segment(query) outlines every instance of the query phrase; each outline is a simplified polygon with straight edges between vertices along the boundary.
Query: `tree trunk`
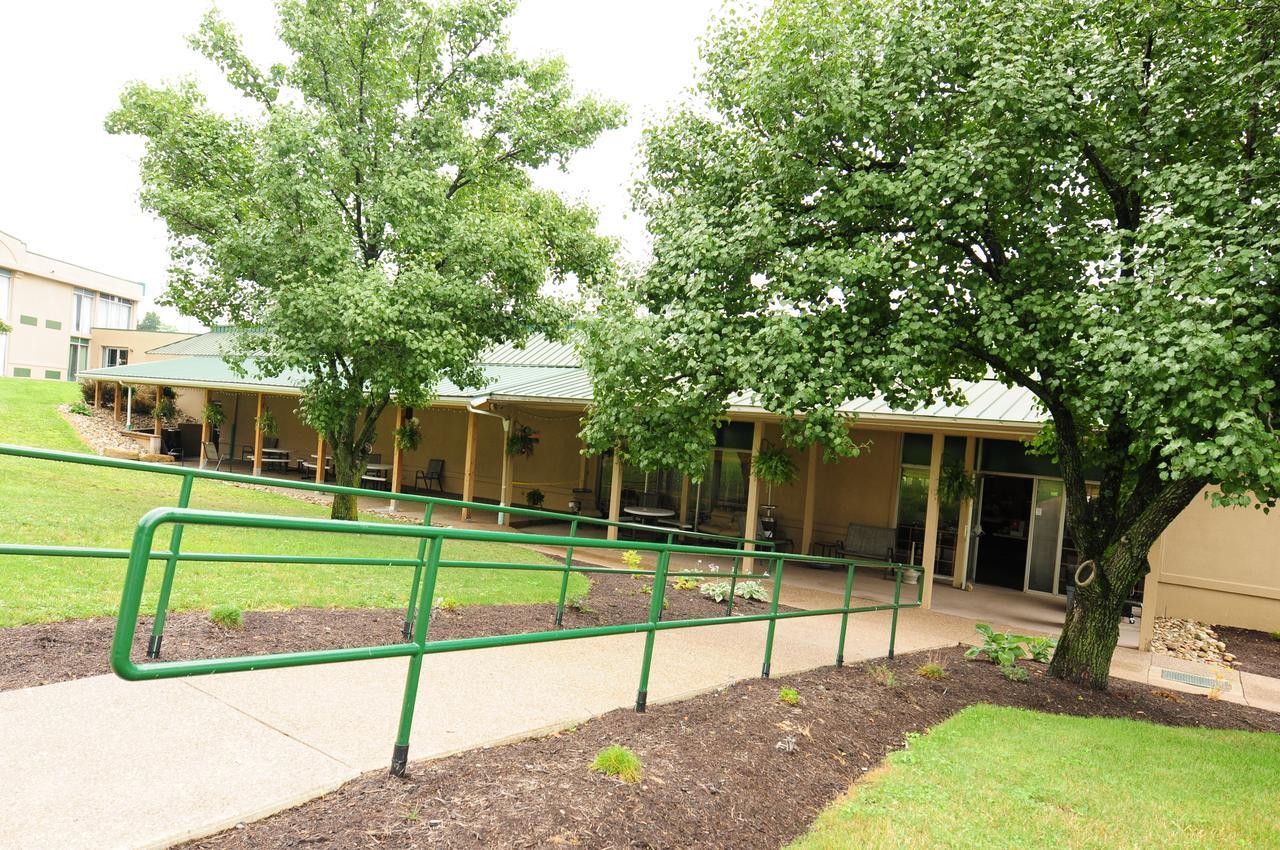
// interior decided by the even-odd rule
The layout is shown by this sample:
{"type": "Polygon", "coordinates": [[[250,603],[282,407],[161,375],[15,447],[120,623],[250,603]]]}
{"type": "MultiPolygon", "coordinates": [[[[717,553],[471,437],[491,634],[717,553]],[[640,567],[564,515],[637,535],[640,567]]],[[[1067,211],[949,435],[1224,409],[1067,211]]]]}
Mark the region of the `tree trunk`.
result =
{"type": "Polygon", "coordinates": [[[1068,612],[1049,670],[1051,676],[1100,690],[1107,689],[1110,662],[1119,639],[1119,622],[1124,604],[1136,579],[1129,583],[1127,576],[1145,574],[1147,565],[1121,564],[1112,559],[1099,566],[1100,572],[1089,586],[1075,589],[1073,604],[1068,612]],[[1115,583],[1108,585],[1104,575],[1117,576],[1115,583]]]}
{"type": "MultiPolygon", "coordinates": [[[[350,487],[359,487],[364,470],[367,453],[359,451],[350,445],[348,441],[334,442],[333,449],[334,470],[336,482],[339,486],[350,487]]],[[[332,500],[331,519],[355,521],[358,517],[357,496],[350,494],[335,493],[332,500]]]]}

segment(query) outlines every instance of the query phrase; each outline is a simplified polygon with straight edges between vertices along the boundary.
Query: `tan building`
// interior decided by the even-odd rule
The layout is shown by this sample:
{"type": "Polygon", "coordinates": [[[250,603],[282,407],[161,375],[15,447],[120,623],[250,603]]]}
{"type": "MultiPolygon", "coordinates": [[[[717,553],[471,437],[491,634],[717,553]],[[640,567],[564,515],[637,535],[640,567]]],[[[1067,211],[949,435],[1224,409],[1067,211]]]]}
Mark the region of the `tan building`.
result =
{"type": "Polygon", "coordinates": [[[10,235],[0,231],[0,318],[13,328],[9,335],[0,335],[0,375],[58,380],[75,380],[79,372],[91,366],[119,365],[113,354],[105,359],[91,358],[95,334],[107,330],[129,330],[137,327],[139,301],[145,296],[145,284],[109,275],[28,251],[24,243],[10,235]]]}
{"type": "MultiPolygon", "coordinates": [[[[1062,607],[1078,562],[1065,520],[1063,483],[1052,462],[1026,453],[1024,441],[1040,431],[1045,416],[1028,392],[989,380],[961,386],[968,403],[902,412],[875,398],[848,402],[855,442],[866,447],[858,457],[826,463],[819,449],[791,453],[800,474],[793,484],[767,489],[751,475],[751,458],[766,446],[781,444],[781,419],[741,398],[733,404],[699,483],[675,473],[616,468],[609,456],[584,456],[578,435],[591,395],[591,382],[569,347],[537,339],[523,350],[502,346],[483,358],[489,384],[480,388],[439,387],[437,401],[427,410],[396,410],[379,430],[367,486],[397,491],[431,489],[498,504],[530,504],[540,492],[545,508],[627,519],[658,510],[665,525],[783,540],[794,551],[822,554],[848,539],[857,542],[863,556],[924,566],[924,601],[929,604],[936,583],[988,592],[988,600],[1024,594],[1062,607]],[[414,452],[397,451],[391,436],[396,421],[413,416],[421,422],[422,444],[414,452]],[[947,503],[938,482],[963,471],[974,490],[947,503]],[[537,439],[530,454],[511,454],[508,440],[526,431],[537,439]]],[[[1153,574],[1145,581],[1139,644],[1149,643],[1154,616],[1176,616],[1264,630],[1280,630],[1280,518],[1247,508],[1212,508],[1203,499],[1186,509],[1152,549],[1153,574]]],[[[264,379],[236,375],[219,355],[233,334],[213,332],[153,350],[176,359],[91,370],[89,377],[132,385],[181,387],[180,395],[221,406],[226,416],[215,444],[222,468],[310,477],[324,475],[326,448],[295,413],[300,383],[296,375],[264,379]],[[254,428],[255,416],[269,409],[280,426],[270,445],[254,428]]]]}

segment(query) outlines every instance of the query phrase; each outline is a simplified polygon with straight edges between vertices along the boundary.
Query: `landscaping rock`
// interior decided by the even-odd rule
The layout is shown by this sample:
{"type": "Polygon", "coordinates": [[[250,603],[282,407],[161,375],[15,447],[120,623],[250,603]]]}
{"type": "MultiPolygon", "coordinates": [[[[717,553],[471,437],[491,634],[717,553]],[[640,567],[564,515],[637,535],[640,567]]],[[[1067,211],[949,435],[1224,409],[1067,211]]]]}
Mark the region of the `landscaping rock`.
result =
{"type": "Polygon", "coordinates": [[[1211,626],[1191,620],[1175,618],[1156,618],[1151,646],[1152,652],[1168,655],[1186,660],[1231,667],[1237,663],[1234,655],[1225,651],[1226,645],[1218,636],[1211,626]]]}

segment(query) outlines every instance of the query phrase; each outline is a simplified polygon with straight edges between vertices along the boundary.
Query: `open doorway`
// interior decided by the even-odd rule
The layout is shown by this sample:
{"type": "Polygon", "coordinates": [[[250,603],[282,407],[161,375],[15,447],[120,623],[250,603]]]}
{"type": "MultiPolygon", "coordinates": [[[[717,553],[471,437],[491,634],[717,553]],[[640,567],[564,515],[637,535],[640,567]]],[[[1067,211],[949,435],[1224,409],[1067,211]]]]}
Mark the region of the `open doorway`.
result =
{"type": "Polygon", "coordinates": [[[975,562],[974,581],[1020,590],[1024,589],[1027,568],[1028,534],[1032,511],[1033,479],[998,475],[986,475],[982,483],[981,507],[978,522],[980,527],[975,562]]]}

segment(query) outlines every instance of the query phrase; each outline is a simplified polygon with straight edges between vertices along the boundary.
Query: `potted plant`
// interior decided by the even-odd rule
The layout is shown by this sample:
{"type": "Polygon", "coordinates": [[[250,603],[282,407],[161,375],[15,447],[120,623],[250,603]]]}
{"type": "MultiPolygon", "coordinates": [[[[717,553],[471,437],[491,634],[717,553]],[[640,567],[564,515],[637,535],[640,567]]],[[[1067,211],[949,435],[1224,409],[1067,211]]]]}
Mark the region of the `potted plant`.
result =
{"type": "Polygon", "coordinates": [[[786,486],[794,482],[798,476],[798,471],[794,462],[785,449],[766,441],[752,461],[751,474],[767,486],[766,507],[772,508],[772,490],[775,485],[786,486]]]}
{"type": "Polygon", "coordinates": [[[534,508],[541,508],[545,500],[545,494],[539,489],[536,488],[526,491],[526,502],[529,507],[534,508]]]}
{"type": "Polygon", "coordinates": [[[420,423],[418,417],[410,417],[402,422],[400,426],[395,429],[394,436],[395,444],[401,452],[411,452],[419,448],[422,438],[420,423]]]}
{"type": "Polygon", "coordinates": [[[939,473],[938,492],[940,502],[945,503],[956,502],[973,498],[976,492],[976,485],[975,476],[964,469],[962,464],[953,461],[942,465],[939,473]]]}
{"type": "Polygon", "coordinates": [[[278,429],[278,424],[273,414],[268,408],[264,408],[262,415],[257,418],[257,427],[265,437],[277,437],[279,432],[278,429]]]}
{"type": "Polygon", "coordinates": [[[158,400],[154,408],[154,415],[162,422],[166,424],[171,424],[179,417],[179,412],[173,399],[166,396],[161,396],[158,400]]]}
{"type": "Polygon", "coordinates": [[[539,441],[540,435],[531,428],[517,423],[513,427],[511,434],[507,441],[506,450],[508,455],[513,456],[517,455],[532,456],[535,447],[539,441]]]}
{"type": "Polygon", "coordinates": [[[221,427],[225,420],[225,412],[222,405],[210,402],[203,407],[202,412],[202,420],[209,425],[213,430],[221,427]]]}

